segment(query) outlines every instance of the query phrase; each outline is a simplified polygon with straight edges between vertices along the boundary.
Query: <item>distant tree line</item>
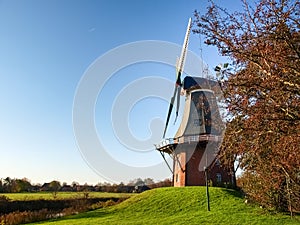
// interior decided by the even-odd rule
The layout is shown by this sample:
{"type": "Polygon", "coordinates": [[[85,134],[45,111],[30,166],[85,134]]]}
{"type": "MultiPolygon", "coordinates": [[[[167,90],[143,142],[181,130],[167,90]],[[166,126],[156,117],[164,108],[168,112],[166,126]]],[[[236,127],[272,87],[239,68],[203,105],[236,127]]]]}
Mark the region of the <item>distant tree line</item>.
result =
{"type": "Polygon", "coordinates": [[[162,181],[156,182],[151,178],[142,179],[140,178],[135,179],[126,184],[122,182],[118,184],[113,184],[106,182],[93,185],[84,184],[82,185],[75,181],[70,184],[65,183],[67,182],[52,181],[48,183],[40,184],[31,184],[30,180],[26,178],[18,179],[8,177],[6,178],[0,178],[0,193],[10,193],[33,192],[53,192],[55,196],[57,192],[91,192],[95,191],[102,192],[128,193],[137,192],[141,192],[150,189],[154,188],[172,186],[172,182],[171,179],[166,179],[162,181]]]}

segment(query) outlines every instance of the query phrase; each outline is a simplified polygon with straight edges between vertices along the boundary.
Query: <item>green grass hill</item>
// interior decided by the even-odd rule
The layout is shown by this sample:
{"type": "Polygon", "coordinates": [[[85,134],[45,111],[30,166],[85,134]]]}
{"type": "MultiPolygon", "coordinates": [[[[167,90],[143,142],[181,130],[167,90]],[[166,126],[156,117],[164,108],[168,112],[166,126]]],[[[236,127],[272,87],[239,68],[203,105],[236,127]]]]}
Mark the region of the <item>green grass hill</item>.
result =
{"type": "Polygon", "coordinates": [[[288,214],[275,213],[271,213],[257,206],[245,204],[241,195],[237,191],[220,188],[210,188],[211,211],[207,211],[207,207],[205,187],[191,187],[177,188],[172,187],[168,188],[161,188],[150,190],[134,196],[123,202],[114,206],[67,217],[45,222],[39,224],[63,225],[72,224],[76,225],[97,224],[181,224],[224,224],[228,225],[241,224],[267,224],[265,225],[274,224],[300,224],[300,220],[299,216],[295,217],[291,219],[288,214]]]}

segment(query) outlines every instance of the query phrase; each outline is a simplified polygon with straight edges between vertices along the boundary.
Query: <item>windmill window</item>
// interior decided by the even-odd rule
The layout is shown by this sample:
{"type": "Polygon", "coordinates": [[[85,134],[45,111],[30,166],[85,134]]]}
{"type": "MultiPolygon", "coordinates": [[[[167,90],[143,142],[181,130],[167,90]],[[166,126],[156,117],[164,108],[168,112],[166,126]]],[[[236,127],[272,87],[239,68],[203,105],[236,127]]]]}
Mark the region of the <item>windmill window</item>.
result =
{"type": "Polygon", "coordinates": [[[200,119],[194,119],[194,126],[201,126],[202,124],[202,120],[200,119]]]}
{"type": "Polygon", "coordinates": [[[216,179],[217,183],[221,183],[222,181],[222,177],[220,173],[217,173],[216,175],[216,179]]]}
{"type": "Polygon", "coordinates": [[[176,167],[180,167],[179,158],[176,162],[176,167]]]}
{"type": "Polygon", "coordinates": [[[176,157],[177,158],[176,162],[176,166],[180,168],[181,156],[179,153],[176,157]]]}
{"type": "Polygon", "coordinates": [[[197,137],[199,136],[191,136],[190,139],[192,141],[198,141],[197,137]]]}

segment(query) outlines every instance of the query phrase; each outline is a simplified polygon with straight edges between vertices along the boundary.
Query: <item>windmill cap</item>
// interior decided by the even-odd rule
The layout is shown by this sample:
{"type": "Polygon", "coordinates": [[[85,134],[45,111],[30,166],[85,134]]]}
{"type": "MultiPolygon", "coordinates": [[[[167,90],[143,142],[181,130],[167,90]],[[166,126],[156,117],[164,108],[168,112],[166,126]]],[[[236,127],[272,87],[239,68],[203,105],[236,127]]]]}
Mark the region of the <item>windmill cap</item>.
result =
{"type": "Polygon", "coordinates": [[[218,82],[205,78],[197,77],[186,76],[183,81],[183,89],[186,90],[196,87],[198,87],[202,89],[210,89],[215,86],[218,85],[218,82]]]}

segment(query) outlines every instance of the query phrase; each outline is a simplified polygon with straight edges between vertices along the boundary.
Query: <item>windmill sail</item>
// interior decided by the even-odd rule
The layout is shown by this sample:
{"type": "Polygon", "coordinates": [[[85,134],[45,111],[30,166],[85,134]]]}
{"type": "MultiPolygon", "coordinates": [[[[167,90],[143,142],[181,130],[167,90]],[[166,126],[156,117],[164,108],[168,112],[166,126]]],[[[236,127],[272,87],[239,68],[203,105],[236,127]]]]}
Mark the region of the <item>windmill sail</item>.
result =
{"type": "Polygon", "coordinates": [[[180,58],[178,62],[178,75],[176,76],[181,75],[182,72],[184,67],[185,60],[188,47],[189,38],[190,34],[191,26],[191,19],[190,17],[188,24],[186,33],[182,49],[180,58]]]}
{"type": "Polygon", "coordinates": [[[183,71],[185,60],[187,52],[189,38],[190,34],[191,26],[191,19],[190,17],[188,24],[182,49],[180,58],[179,59],[177,62],[176,69],[176,81],[173,95],[171,99],[168,112],[164,130],[163,137],[164,139],[166,133],[169,122],[170,117],[172,112],[176,96],[177,94],[177,101],[176,116],[175,121],[176,121],[178,114],[179,107],[180,101],[179,95],[180,93],[181,79],[181,75],[183,71]]]}

